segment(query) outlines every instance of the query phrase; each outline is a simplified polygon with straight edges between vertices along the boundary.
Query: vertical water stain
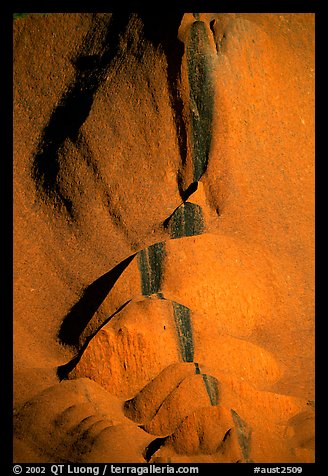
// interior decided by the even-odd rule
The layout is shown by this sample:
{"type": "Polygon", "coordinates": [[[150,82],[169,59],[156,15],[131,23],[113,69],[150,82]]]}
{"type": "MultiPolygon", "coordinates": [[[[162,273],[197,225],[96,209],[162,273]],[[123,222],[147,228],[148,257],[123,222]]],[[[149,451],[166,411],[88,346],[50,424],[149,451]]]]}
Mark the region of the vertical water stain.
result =
{"type": "Polygon", "coordinates": [[[250,451],[251,435],[252,431],[247,425],[241,418],[235,410],[231,409],[231,414],[235,423],[238,437],[239,444],[241,448],[244,458],[246,462],[251,462],[249,459],[250,451]]]}
{"type": "Polygon", "coordinates": [[[189,34],[187,50],[187,60],[188,76],[190,95],[191,135],[192,146],[193,180],[198,181],[205,172],[207,167],[211,143],[211,137],[214,103],[214,88],[211,76],[212,63],[211,52],[211,45],[208,37],[205,23],[201,21],[195,21],[191,26],[189,34]]]}
{"type": "Polygon", "coordinates": [[[178,303],[172,302],[173,306],[173,310],[176,328],[178,336],[180,350],[183,361],[188,362],[192,362],[194,355],[194,349],[192,329],[190,312],[189,308],[178,303]]]}
{"type": "Polygon", "coordinates": [[[164,261],[166,255],[165,250],[165,242],[159,242],[145,249],[140,251],[137,256],[138,258],[138,264],[140,272],[141,278],[141,282],[142,294],[148,296],[160,292],[163,273],[164,261]]]}
{"type": "Polygon", "coordinates": [[[218,380],[214,377],[206,374],[202,374],[202,376],[206,389],[207,392],[210,399],[211,405],[214,406],[218,405],[219,399],[218,380]]]}
{"type": "Polygon", "coordinates": [[[203,381],[212,406],[214,406],[218,405],[219,401],[219,383],[217,379],[215,377],[205,374],[202,373],[198,363],[194,361],[195,369],[195,373],[198,374],[202,375],[203,381]]]}
{"type": "Polygon", "coordinates": [[[176,238],[192,236],[199,235],[203,233],[205,229],[205,225],[204,221],[201,207],[199,205],[187,202],[179,206],[175,211],[170,218],[168,225],[169,227],[170,236],[172,239],[176,238]]]}

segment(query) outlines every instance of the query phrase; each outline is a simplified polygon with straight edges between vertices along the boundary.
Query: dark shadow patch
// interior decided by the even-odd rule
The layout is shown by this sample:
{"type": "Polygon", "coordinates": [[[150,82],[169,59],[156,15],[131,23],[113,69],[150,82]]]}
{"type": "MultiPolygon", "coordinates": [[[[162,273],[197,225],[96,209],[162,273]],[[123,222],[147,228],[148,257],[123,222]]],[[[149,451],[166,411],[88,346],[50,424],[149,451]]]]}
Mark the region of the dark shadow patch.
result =
{"type": "Polygon", "coordinates": [[[201,374],[200,367],[199,369],[199,364],[195,362],[194,364],[195,366],[195,373],[197,374],[201,374]]]}
{"type": "Polygon", "coordinates": [[[230,435],[231,431],[231,428],[227,430],[222,440],[222,442],[225,442],[230,435]]]}
{"type": "Polygon", "coordinates": [[[85,289],[81,298],[71,309],[64,319],[58,333],[58,337],[61,343],[78,348],[79,344],[79,338],[94,314],[114,285],[124,271],[131,262],[135,256],[135,253],[133,255],[124,260],[110,271],[99,278],[91,284],[85,289]]]}
{"type": "Polygon", "coordinates": [[[217,55],[219,51],[218,49],[218,45],[217,43],[216,36],[215,27],[217,23],[217,21],[218,20],[215,19],[211,20],[209,26],[210,24],[210,29],[212,33],[216,49],[217,55]]]}
{"type": "Polygon", "coordinates": [[[182,192],[181,197],[184,202],[187,201],[190,196],[197,191],[198,187],[198,182],[192,182],[184,192],[182,192]]]}
{"type": "Polygon", "coordinates": [[[145,449],[143,453],[143,455],[146,461],[149,462],[151,458],[154,454],[165,442],[167,438],[168,437],[163,437],[165,438],[157,438],[152,441],[145,449]]]}
{"type": "Polygon", "coordinates": [[[192,362],[194,357],[194,351],[193,336],[191,320],[190,312],[189,308],[180,304],[176,302],[172,301],[175,323],[177,332],[180,351],[183,362],[192,362]]]}
{"type": "Polygon", "coordinates": [[[159,242],[142,250],[137,254],[138,262],[141,278],[141,283],[142,295],[149,296],[153,294],[157,294],[160,292],[164,268],[164,260],[166,255],[165,248],[165,242],[159,242]]]}
{"type": "Polygon", "coordinates": [[[163,293],[161,292],[160,292],[156,294],[157,298],[161,300],[166,300],[166,299],[163,293]]]}

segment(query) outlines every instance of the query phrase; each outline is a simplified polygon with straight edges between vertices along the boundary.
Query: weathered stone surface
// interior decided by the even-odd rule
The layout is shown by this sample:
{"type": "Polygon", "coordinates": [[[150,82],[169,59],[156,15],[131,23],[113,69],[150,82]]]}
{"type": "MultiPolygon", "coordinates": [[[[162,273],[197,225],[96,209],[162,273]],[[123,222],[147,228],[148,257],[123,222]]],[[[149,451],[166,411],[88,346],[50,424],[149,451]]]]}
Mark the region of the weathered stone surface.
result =
{"type": "Polygon", "coordinates": [[[18,411],[16,422],[16,461],[60,461],[182,462],[223,461],[296,462],[313,461],[313,413],[306,402],[314,397],[314,302],[314,14],[164,14],[160,15],[119,13],[30,15],[14,22],[14,257],[15,403],[18,411]],[[78,379],[59,383],[53,368],[58,367],[58,375],[78,379]],[[141,422],[147,430],[163,436],[158,440],[137,425],[141,422]]]}
{"type": "Polygon", "coordinates": [[[152,380],[133,398],[125,402],[124,408],[124,412],[127,417],[138,423],[146,423],[152,419],[162,404],[166,396],[171,394],[187,376],[195,375],[195,367],[194,363],[185,363],[175,363],[165,368],[156,378],[152,380]]]}
{"type": "Polygon", "coordinates": [[[179,353],[178,343],[171,303],[163,300],[144,299],[137,301],[132,301],[96,334],[84,351],[78,364],[69,375],[70,379],[86,376],[95,380],[111,393],[127,398],[131,397],[167,366],[181,360],[179,353]]]}
{"type": "Polygon", "coordinates": [[[17,446],[16,460],[26,459],[26,462],[40,461],[45,462],[61,461],[70,462],[105,462],[109,461],[142,462],[141,454],[143,449],[152,439],[149,435],[134,425],[124,416],[122,408],[122,401],[108,393],[96,383],[88,379],[79,379],[72,381],[65,381],[50,387],[36,396],[20,408],[16,414],[14,422],[15,434],[15,447],[17,446]]]}
{"type": "Polygon", "coordinates": [[[203,409],[197,412],[192,413],[181,423],[179,427],[167,441],[166,446],[171,447],[178,453],[186,455],[195,454],[214,454],[219,452],[223,454],[228,452],[227,458],[229,462],[237,462],[242,460],[242,454],[237,442],[233,446],[233,450],[226,447],[232,447],[231,440],[236,439],[233,420],[229,411],[221,407],[214,407],[209,409],[203,409]]]}
{"type": "Polygon", "coordinates": [[[223,332],[236,337],[247,337],[257,328],[259,323],[269,331],[269,327],[276,318],[278,307],[275,293],[277,282],[273,257],[263,249],[242,242],[237,238],[229,236],[206,234],[170,240],[151,247],[154,251],[139,252],[119,278],[104,301],[109,316],[130,299],[142,294],[161,293],[164,298],[181,304],[205,315],[215,328],[219,328],[223,332]],[[161,250],[159,254],[154,254],[156,247],[161,250]],[[139,254],[144,255],[141,260],[139,254]],[[148,263],[145,269],[144,262],[148,263]],[[149,253],[153,256],[150,260],[149,253]]]}
{"type": "Polygon", "coordinates": [[[194,362],[201,367],[233,374],[261,388],[269,388],[284,375],[284,367],[265,349],[247,341],[222,334],[219,320],[211,321],[208,315],[191,311],[175,302],[154,296],[148,299],[132,300],[106,324],[98,331],[85,348],[80,351],[80,356],[69,376],[73,378],[85,376],[94,380],[116,395],[127,398],[133,395],[168,366],[177,362],[194,362]]]}

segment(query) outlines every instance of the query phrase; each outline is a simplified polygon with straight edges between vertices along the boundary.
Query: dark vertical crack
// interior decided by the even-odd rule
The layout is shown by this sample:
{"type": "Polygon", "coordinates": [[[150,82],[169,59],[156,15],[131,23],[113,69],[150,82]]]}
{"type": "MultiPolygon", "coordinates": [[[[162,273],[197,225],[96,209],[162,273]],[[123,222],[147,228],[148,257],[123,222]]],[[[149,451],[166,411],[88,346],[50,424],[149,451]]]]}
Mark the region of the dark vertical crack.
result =
{"type": "Polygon", "coordinates": [[[209,26],[210,24],[210,29],[213,35],[213,37],[216,49],[217,55],[219,52],[219,50],[217,42],[216,35],[215,27],[217,23],[217,21],[218,20],[214,19],[212,21],[211,19],[209,26]]]}
{"type": "Polygon", "coordinates": [[[165,442],[167,438],[167,437],[162,438],[160,437],[159,437],[150,442],[150,443],[145,449],[143,455],[146,461],[149,462],[152,457],[165,442]]]}

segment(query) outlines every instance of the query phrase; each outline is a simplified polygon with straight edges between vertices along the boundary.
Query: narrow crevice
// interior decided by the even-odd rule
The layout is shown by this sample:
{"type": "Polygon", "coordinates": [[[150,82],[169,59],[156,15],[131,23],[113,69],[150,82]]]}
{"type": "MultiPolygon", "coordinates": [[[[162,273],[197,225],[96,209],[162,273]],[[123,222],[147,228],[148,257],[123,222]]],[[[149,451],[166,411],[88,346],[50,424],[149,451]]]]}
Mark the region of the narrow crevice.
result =
{"type": "Polygon", "coordinates": [[[198,363],[196,362],[194,362],[195,368],[195,373],[197,374],[201,374],[201,371],[198,363]]]}
{"type": "Polygon", "coordinates": [[[165,438],[157,438],[152,441],[145,449],[143,455],[146,461],[149,462],[152,457],[165,442],[167,438],[168,437],[163,437],[165,438]]]}
{"type": "Polygon", "coordinates": [[[188,200],[191,195],[197,191],[198,187],[198,182],[196,181],[197,182],[192,182],[187,189],[183,192],[182,191],[182,196],[181,196],[184,202],[188,200]]]}
{"type": "Polygon", "coordinates": [[[215,19],[211,20],[209,25],[210,27],[211,33],[212,31],[215,46],[217,54],[219,53],[219,51],[217,43],[215,28],[217,21],[218,20],[215,19]]]}
{"type": "Polygon", "coordinates": [[[220,49],[221,50],[224,43],[226,39],[226,35],[224,32],[221,37],[215,44],[216,44],[216,48],[219,54],[220,49]]]}
{"type": "Polygon", "coordinates": [[[214,26],[216,22],[216,21],[214,18],[212,21],[211,19],[209,26],[210,24],[210,28],[212,32],[214,38],[215,40],[215,33],[214,26]]]}
{"type": "Polygon", "coordinates": [[[222,442],[225,442],[229,436],[231,432],[232,429],[230,427],[226,432],[223,438],[222,442]]]}
{"type": "Polygon", "coordinates": [[[172,213],[162,222],[163,229],[167,229],[170,221],[173,216],[181,206],[185,204],[192,194],[193,194],[197,191],[198,187],[198,182],[194,182],[189,185],[189,186],[185,191],[181,193],[182,203],[176,207],[172,213]]]}

